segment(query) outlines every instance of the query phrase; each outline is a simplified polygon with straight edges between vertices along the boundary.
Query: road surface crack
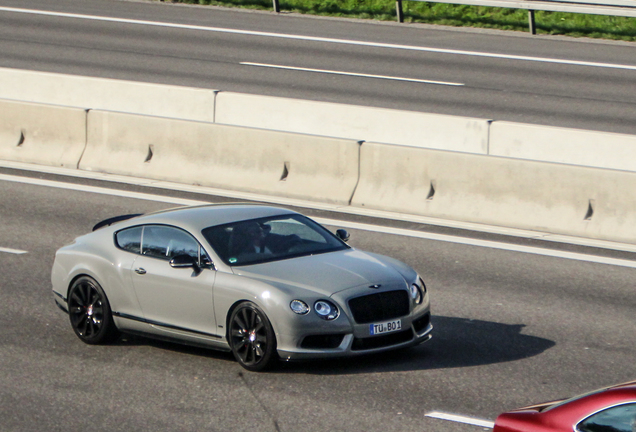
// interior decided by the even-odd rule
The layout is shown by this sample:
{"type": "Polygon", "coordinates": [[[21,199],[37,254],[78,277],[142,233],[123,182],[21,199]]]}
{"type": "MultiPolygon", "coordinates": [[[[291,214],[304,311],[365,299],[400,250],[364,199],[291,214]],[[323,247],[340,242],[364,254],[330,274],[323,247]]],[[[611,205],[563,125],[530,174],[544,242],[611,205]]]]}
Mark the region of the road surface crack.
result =
{"type": "Polygon", "coordinates": [[[253,397],[269,417],[273,425],[276,432],[280,432],[280,429],[277,420],[273,414],[269,410],[266,406],[256,394],[250,386],[242,372],[239,372],[238,375],[247,389],[253,397]]]}

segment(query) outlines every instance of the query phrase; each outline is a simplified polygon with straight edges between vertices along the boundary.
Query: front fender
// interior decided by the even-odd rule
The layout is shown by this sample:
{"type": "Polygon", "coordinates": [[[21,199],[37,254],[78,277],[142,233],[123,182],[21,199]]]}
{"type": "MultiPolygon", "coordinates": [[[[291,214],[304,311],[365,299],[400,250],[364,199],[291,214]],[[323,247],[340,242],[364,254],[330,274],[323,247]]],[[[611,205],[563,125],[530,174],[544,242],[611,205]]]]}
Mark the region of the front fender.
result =
{"type": "Polygon", "coordinates": [[[339,317],[332,321],[325,321],[313,312],[313,305],[315,301],[322,299],[330,299],[323,295],[304,288],[275,283],[271,283],[233,274],[218,272],[214,290],[214,301],[218,322],[227,324],[232,308],[241,301],[251,301],[264,311],[273,327],[279,344],[294,345],[307,334],[319,334],[348,333],[352,331],[352,324],[342,305],[338,305],[341,313],[339,317]],[[305,315],[298,315],[291,310],[290,304],[295,298],[304,301],[310,306],[310,312],[305,315]]]}

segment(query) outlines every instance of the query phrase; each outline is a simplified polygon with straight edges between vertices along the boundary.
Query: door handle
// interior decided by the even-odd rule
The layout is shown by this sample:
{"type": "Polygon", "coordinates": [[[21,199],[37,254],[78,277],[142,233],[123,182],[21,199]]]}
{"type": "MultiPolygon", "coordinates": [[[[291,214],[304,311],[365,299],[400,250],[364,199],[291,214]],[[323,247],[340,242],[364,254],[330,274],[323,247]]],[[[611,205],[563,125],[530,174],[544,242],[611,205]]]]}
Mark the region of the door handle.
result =
{"type": "Polygon", "coordinates": [[[138,268],[134,270],[136,273],[141,275],[146,274],[146,270],[145,269],[140,267],[141,268],[138,268]]]}

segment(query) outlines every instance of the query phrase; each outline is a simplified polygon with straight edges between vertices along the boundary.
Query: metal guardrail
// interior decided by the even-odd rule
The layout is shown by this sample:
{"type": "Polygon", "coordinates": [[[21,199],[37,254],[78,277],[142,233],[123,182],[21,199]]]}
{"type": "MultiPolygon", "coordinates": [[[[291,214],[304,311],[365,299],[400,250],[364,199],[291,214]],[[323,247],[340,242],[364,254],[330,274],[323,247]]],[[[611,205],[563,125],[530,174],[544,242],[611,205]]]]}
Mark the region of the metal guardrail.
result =
{"type": "MultiPolygon", "coordinates": [[[[430,2],[480,6],[497,7],[528,10],[529,30],[531,34],[536,34],[536,29],[534,12],[538,10],[557,12],[564,12],[599,15],[613,16],[636,17],[636,0],[593,0],[589,1],[581,0],[434,0],[430,2]]],[[[396,0],[396,14],[398,22],[404,22],[404,17],[402,3],[405,0],[396,0]]],[[[273,0],[273,10],[278,13],[280,10],[279,0],[273,0]]],[[[411,0],[414,1],[430,1],[428,0],[411,0]]]]}
{"type": "MultiPolygon", "coordinates": [[[[434,0],[434,2],[467,5],[497,7],[519,9],[524,9],[528,10],[529,23],[529,30],[531,34],[536,34],[536,28],[534,16],[534,12],[537,10],[557,12],[564,12],[588,14],[614,16],[636,17],[636,0],[594,0],[590,1],[580,0],[434,0]]],[[[397,18],[399,22],[403,22],[402,0],[396,0],[396,6],[397,18]]],[[[429,1],[427,0],[413,0],[416,1],[429,1]]]]}

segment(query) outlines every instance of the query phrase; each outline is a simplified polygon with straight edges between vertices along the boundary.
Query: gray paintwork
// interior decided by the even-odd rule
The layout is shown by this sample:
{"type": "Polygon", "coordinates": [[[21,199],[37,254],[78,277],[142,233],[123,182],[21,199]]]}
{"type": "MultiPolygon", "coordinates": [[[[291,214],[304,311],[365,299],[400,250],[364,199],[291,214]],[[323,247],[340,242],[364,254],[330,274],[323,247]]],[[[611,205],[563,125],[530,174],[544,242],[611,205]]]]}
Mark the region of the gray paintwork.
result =
{"type": "MultiPolygon", "coordinates": [[[[226,204],[182,208],[148,214],[116,223],[80,237],[57,251],[51,277],[55,300],[62,309],[67,310],[66,299],[73,280],[84,274],[98,281],[109,300],[115,323],[119,330],[229,351],[226,331],[228,318],[233,307],[243,301],[253,302],[265,312],[274,329],[279,357],[286,360],[308,358],[330,357],[368,353],[414,345],[430,339],[431,325],[415,333],[412,340],[374,349],[351,351],[353,338],[369,338],[369,324],[356,324],[346,302],[351,298],[389,290],[409,289],[410,285],[419,280],[418,274],[408,266],[394,259],[349,248],[339,251],[246,266],[230,266],[222,262],[200,232],[206,227],[255,218],[296,213],[285,209],[258,205],[226,204]],[[166,261],[121,250],[114,243],[114,234],[124,228],[145,224],[163,224],[178,227],[189,232],[209,254],[215,265],[196,273],[192,268],[174,269],[166,261]],[[341,314],[334,321],[325,321],[312,311],[305,315],[296,315],[290,308],[290,301],[300,299],[312,306],[316,300],[327,299],[337,304],[341,314]],[[344,340],[336,349],[306,349],[299,346],[306,335],[345,334],[344,340]],[[137,275],[132,269],[142,261],[148,274],[137,275]],[[374,289],[369,286],[377,284],[382,287],[374,289]]],[[[409,328],[414,320],[431,312],[427,292],[420,304],[410,301],[409,314],[400,318],[403,328],[409,328]]]]}

